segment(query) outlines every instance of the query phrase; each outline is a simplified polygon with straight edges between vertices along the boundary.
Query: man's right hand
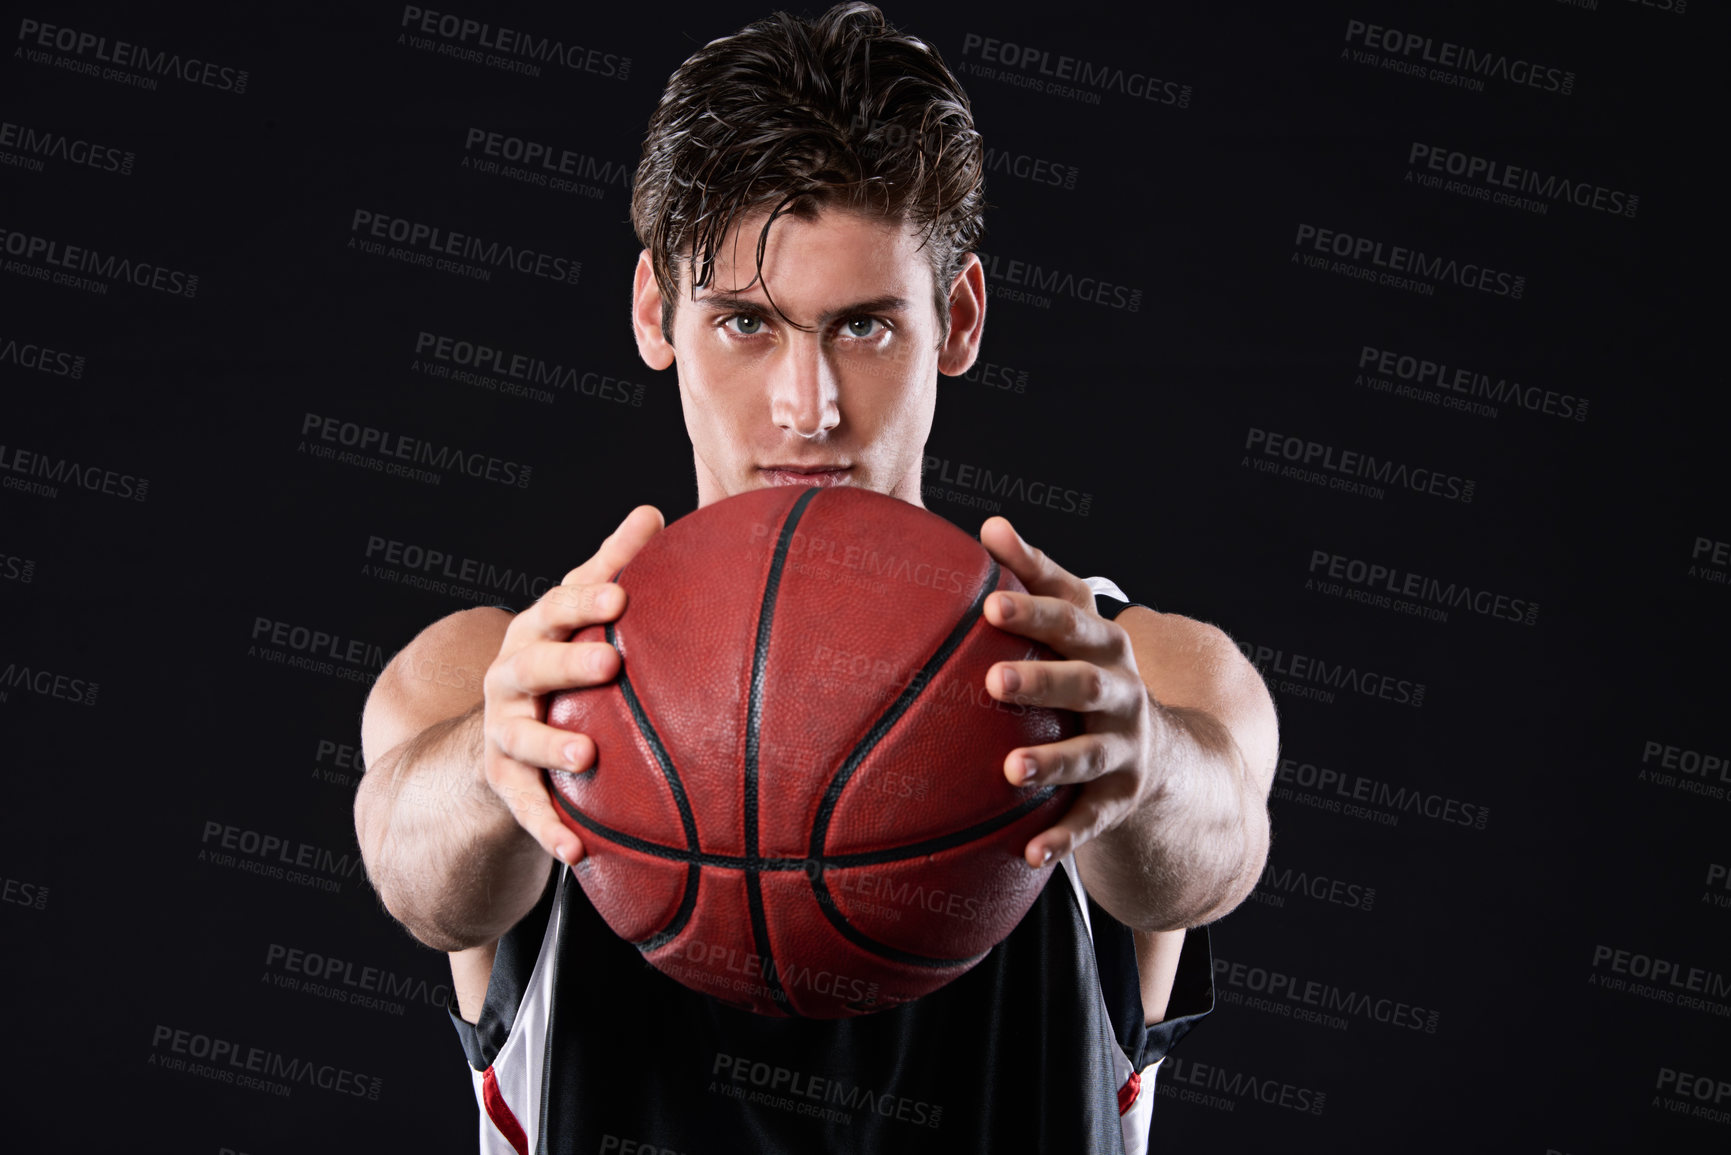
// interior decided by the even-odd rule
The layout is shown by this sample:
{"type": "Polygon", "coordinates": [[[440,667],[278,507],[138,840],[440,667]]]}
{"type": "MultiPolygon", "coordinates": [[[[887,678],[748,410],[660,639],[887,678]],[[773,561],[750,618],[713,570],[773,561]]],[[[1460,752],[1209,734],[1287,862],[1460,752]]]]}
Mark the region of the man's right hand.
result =
{"type": "Polygon", "coordinates": [[[530,607],[515,616],[484,678],[484,771],[487,784],[509,808],[514,818],[547,852],[568,865],[579,861],[584,852],[580,839],[559,819],[542,780],[542,768],[578,772],[594,766],[597,751],[591,738],[545,724],[548,700],[558,692],[604,684],[616,676],[621,665],[617,649],[605,642],[569,642],[577,630],[616,619],[626,607],[625,589],[609,580],[665,525],[658,509],[645,505],[633,509],[590,559],[574,569],[530,607]]]}

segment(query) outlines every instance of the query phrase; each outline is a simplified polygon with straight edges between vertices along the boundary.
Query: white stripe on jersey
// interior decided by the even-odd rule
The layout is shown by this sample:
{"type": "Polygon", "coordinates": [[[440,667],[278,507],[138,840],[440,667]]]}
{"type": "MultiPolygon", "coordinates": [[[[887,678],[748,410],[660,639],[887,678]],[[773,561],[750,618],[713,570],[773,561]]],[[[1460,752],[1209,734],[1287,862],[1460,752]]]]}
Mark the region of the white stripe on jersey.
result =
{"type": "MultiPolygon", "coordinates": [[[[1161,1059],[1141,1071],[1141,1084],[1136,1098],[1128,1110],[1120,1116],[1125,1155],[1146,1155],[1153,1107],[1155,1073],[1161,1059]]],[[[1092,930],[1088,907],[1088,898],[1072,855],[1067,855],[1059,861],[1074,891],[1084,924],[1092,942],[1092,930]]],[[[1121,1089],[1130,1078],[1134,1070],[1128,1058],[1114,1040],[1112,1059],[1116,1085],[1121,1089]]],[[[1110,1011],[1105,1009],[1106,1021],[1111,1022],[1110,1011]]],[[[1104,1010],[1106,1006],[1102,989],[1100,998],[1104,1010]]]]}
{"type": "MultiPolygon", "coordinates": [[[[562,909],[562,895],[571,869],[560,866],[548,924],[522,1000],[505,1041],[490,1066],[500,1095],[526,1133],[528,1151],[536,1151],[539,1139],[542,1073],[555,978],[555,950],[562,909]]],[[[477,1102],[480,1107],[479,1135],[481,1155],[515,1155],[514,1149],[488,1116],[483,1093],[484,1072],[471,1070],[477,1102]]]]}
{"type": "Polygon", "coordinates": [[[1116,584],[1107,578],[1099,576],[1084,578],[1091,589],[1096,595],[1104,594],[1120,601],[1130,602],[1130,600],[1116,584]]]}

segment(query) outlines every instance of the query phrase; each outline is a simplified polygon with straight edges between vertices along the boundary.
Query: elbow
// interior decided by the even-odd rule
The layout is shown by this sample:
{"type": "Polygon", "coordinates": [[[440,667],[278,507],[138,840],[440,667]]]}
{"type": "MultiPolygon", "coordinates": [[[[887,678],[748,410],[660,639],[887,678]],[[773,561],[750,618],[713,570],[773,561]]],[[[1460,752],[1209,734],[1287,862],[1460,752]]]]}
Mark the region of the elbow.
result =
{"type": "Polygon", "coordinates": [[[1215,844],[1218,850],[1211,863],[1195,872],[1194,877],[1202,882],[1196,889],[1194,900],[1178,925],[1149,928],[1164,930],[1193,927],[1215,922],[1229,914],[1249,898],[1262,878],[1269,855],[1272,831],[1266,802],[1261,796],[1248,794],[1243,801],[1238,820],[1215,844]]]}

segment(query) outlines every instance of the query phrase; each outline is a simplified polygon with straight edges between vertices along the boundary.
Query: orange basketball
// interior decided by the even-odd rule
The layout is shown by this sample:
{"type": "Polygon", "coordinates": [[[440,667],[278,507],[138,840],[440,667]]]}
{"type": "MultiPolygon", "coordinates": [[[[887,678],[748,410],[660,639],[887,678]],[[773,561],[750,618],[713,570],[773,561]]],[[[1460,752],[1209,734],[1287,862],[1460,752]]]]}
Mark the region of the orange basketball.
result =
{"type": "Polygon", "coordinates": [[[687,986],[761,1014],[832,1019],[890,1008],[929,993],[967,971],[1016,926],[1053,871],[1030,869],[1021,855],[1028,839],[1062,817],[1074,788],[1010,786],[1002,772],[1012,748],[1053,742],[1079,731],[1075,714],[993,699],[983,679],[994,662],[1056,656],[1043,646],[991,626],[981,613],[989,593],[1024,588],[971,537],[936,515],[900,500],[854,488],[769,487],[708,505],[660,531],[615,578],[630,596],[618,621],[580,631],[573,640],[609,640],[623,656],[620,676],[606,685],[560,694],[549,706],[549,724],[593,737],[598,762],[584,773],[548,772],[549,794],[588,852],[575,874],[594,907],[648,962],[687,986]]]}

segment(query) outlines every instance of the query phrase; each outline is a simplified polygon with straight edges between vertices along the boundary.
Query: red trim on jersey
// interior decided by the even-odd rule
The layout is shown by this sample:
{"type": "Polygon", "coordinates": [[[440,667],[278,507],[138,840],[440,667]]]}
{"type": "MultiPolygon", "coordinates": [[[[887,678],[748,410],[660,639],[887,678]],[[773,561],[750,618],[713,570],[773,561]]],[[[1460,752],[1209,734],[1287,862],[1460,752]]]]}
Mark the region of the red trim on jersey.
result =
{"type": "Polygon", "coordinates": [[[1126,1113],[1134,1104],[1138,1098],[1141,1088],[1141,1078],[1138,1072],[1132,1071],[1124,1084],[1119,1088],[1117,1097],[1120,1116],[1126,1113]]]}
{"type": "Polygon", "coordinates": [[[488,1117],[518,1155],[528,1155],[528,1145],[525,1131],[514,1115],[499,1089],[493,1069],[490,1065],[483,1077],[483,1100],[488,1117]]]}

